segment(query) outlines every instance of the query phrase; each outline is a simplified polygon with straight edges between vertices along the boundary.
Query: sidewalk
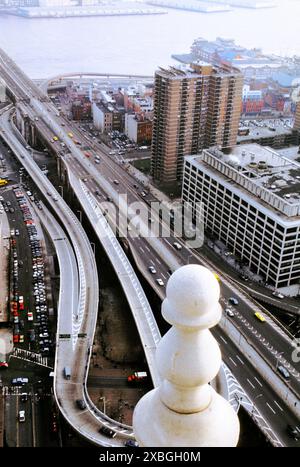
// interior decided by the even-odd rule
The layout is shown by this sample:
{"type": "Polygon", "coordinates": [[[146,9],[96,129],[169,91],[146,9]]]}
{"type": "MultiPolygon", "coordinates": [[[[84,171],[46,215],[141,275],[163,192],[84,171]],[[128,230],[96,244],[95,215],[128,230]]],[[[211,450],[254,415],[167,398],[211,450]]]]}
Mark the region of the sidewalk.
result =
{"type": "Polygon", "coordinates": [[[6,322],[8,318],[7,313],[7,300],[9,296],[8,285],[8,277],[9,253],[9,243],[10,229],[6,213],[4,212],[0,214],[0,285],[1,283],[0,292],[0,322],[6,322]]]}
{"type": "Polygon", "coordinates": [[[129,174],[130,174],[137,180],[141,182],[158,201],[166,203],[171,203],[171,204],[176,200],[171,200],[168,196],[158,189],[151,184],[151,179],[147,176],[145,175],[139,170],[132,165],[130,165],[127,170],[129,174]]]}

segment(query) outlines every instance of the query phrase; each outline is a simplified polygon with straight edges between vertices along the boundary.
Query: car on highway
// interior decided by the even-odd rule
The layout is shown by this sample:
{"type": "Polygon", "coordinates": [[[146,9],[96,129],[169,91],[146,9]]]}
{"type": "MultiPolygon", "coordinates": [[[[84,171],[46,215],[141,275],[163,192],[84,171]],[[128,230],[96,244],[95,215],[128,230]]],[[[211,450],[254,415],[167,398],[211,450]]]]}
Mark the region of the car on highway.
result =
{"type": "Polygon", "coordinates": [[[24,410],[20,410],[19,413],[18,418],[20,423],[21,422],[25,422],[25,412],[24,410]]]}
{"type": "Polygon", "coordinates": [[[231,256],[233,256],[233,252],[225,252],[225,254],[224,254],[226,257],[231,256]]]}
{"type": "Polygon", "coordinates": [[[288,435],[292,438],[297,441],[300,439],[300,432],[299,427],[297,430],[297,427],[293,426],[290,424],[288,424],[286,430],[288,435]]]}
{"type": "Polygon", "coordinates": [[[72,132],[69,132],[67,133],[70,138],[73,138],[74,136],[72,132]]]}
{"type": "Polygon", "coordinates": [[[15,386],[22,386],[28,383],[29,382],[28,378],[19,377],[17,378],[12,379],[11,384],[15,386]]]}
{"type": "Polygon", "coordinates": [[[100,433],[108,437],[113,438],[115,437],[117,433],[113,430],[108,427],[104,426],[102,426],[99,430],[100,433]]]}
{"type": "Polygon", "coordinates": [[[238,277],[241,277],[239,278],[245,282],[248,282],[249,281],[249,277],[245,275],[242,274],[238,277]]]}
{"type": "Polygon", "coordinates": [[[267,321],[266,320],[262,314],[258,312],[255,312],[254,315],[259,321],[263,322],[267,321]]]}
{"type": "Polygon", "coordinates": [[[53,138],[53,141],[58,141],[59,140],[57,136],[53,136],[52,140],[53,138]]]}
{"type": "Polygon", "coordinates": [[[221,282],[220,276],[216,273],[214,272],[213,274],[218,281],[219,282],[221,282]]]}
{"type": "Polygon", "coordinates": [[[124,446],[129,447],[139,447],[139,443],[138,445],[137,441],[130,439],[128,440],[126,440],[124,444],[124,446]]]}
{"type": "Polygon", "coordinates": [[[52,422],[51,429],[53,433],[57,433],[58,429],[58,426],[56,420],[53,420],[52,422]]]}
{"type": "Polygon", "coordinates": [[[284,366],[280,365],[279,365],[277,369],[280,374],[286,379],[289,379],[290,378],[290,374],[286,368],[284,366]]]}
{"type": "Polygon", "coordinates": [[[154,267],[155,266],[149,266],[148,269],[152,274],[156,274],[157,271],[156,270],[154,267]]]}
{"type": "Polygon", "coordinates": [[[159,286],[164,286],[164,283],[162,279],[158,278],[157,277],[156,281],[159,286]]]}
{"type": "Polygon", "coordinates": [[[4,369],[8,368],[8,363],[5,361],[0,361],[0,369],[4,369]]]}
{"type": "Polygon", "coordinates": [[[84,400],[82,399],[77,399],[76,402],[76,406],[81,410],[85,410],[86,408],[86,404],[84,400]]]}
{"type": "Polygon", "coordinates": [[[277,298],[282,299],[286,298],[285,297],[284,295],[278,292],[275,291],[271,294],[277,298]]]}
{"type": "Polygon", "coordinates": [[[178,249],[176,250],[181,250],[182,249],[182,245],[178,242],[174,242],[173,244],[174,248],[178,249]]]}
{"type": "Polygon", "coordinates": [[[22,393],[21,396],[21,402],[27,402],[28,398],[28,394],[26,393],[22,393]]]}
{"type": "Polygon", "coordinates": [[[33,313],[32,312],[28,312],[27,315],[28,322],[29,321],[33,321],[33,313]]]}
{"type": "Polygon", "coordinates": [[[233,311],[229,308],[226,308],[225,311],[226,315],[228,315],[230,317],[234,317],[235,315],[233,311]]]}
{"type": "Polygon", "coordinates": [[[228,301],[229,303],[235,306],[237,306],[239,304],[238,300],[234,297],[230,297],[228,301]]]}

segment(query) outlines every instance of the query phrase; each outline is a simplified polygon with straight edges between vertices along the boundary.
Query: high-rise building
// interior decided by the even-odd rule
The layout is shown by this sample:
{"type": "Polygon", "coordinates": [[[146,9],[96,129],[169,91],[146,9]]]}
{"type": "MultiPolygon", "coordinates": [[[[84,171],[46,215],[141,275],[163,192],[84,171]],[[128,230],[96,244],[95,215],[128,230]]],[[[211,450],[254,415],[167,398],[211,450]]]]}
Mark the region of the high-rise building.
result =
{"type": "Polygon", "coordinates": [[[255,274],[259,275],[272,286],[285,294],[296,296],[300,291],[300,164],[281,156],[273,150],[255,144],[235,146],[229,155],[215,148],[205,149],[201,155],[185,157],[185,161],[182,200],[192,204],[195,213],[204,206],[204,223],[206,231],[227,245],[238,258],[255,274]]]}
{"type": "Polygon", "coordinates": [[[211,146],[230,147],[236,144],[242,101],[243,77],[238,70],[226,67],[214,66],[205,62],[197,61],[188,66],[178,66],[167,69],[160,68],[155,75],[154,106],[151,171],[154,179],[163,184],[173,184],[182,180],[184,156],[197,153],[203,149],[211,146]]]}
{"type": "Polygon", "coordinates": [[[299,131],[300,133],[300,100],[297,104],[295,118],[294,126],[294,130],[299,131]]]}

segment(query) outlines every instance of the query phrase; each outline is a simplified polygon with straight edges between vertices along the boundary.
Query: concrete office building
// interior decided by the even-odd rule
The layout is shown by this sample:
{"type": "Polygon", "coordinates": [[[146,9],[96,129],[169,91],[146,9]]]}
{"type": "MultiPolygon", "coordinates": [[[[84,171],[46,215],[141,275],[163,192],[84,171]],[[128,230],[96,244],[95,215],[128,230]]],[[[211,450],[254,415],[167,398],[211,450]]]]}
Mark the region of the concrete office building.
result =
{"type": "Polygon", "coordinates": [[[153,132],[152,147],[151,172],[155,180],[163,184],[170,185],[182,181],[184,155],[195,154],[204,149],[212,146],[229,147],[236,145],[242,101],[243,78],[240,72],[232,68],[215,66],[207,63],[198,61],[193,63],[189,66],[178,66],[167,69],[160,68],[155,75],[153,132]]]}
{"type": "Polygon", "coordinates": [[[201,155],[186,157],[185,162],[182,196],[183,201],[190,201],[197,210],[196,202],[203,202],[205,211],[205,227],[207,231],[225,243],[253,272],[262,276],[270,285],[288,295],[294,296],[300,293],[300,164],[281,156],[273,150],[254,144],[241,146],[236,146],[229,155],[215,148],[204,150],[201,155]]]}

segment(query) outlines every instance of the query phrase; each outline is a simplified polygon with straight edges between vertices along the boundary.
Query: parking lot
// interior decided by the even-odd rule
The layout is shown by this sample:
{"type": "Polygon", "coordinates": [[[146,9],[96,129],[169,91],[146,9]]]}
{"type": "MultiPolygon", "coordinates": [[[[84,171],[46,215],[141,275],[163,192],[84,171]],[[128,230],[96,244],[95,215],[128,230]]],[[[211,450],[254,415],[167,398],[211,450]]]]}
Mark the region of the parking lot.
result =
{"type": "MultiPolygon", "coordinates": [[[[25,229],[26,234],[21,236],[23,244],[24,239],[28,241],[30,254],[27,253],[26,258],[20,260],[17,249],[18,238],[20,234],[19,229],[11,229],[11,236],[13,263],[12,290],[12,299],[11,308],[13,316],[14,332],[14,342],[22,344],[26,340],[28,344],[28,348],[44,355],[49,355],[52,344],[49,327],[48,318],[48,311],[45,280],[45,276],[44,253],[42,245],[28,200],[29,197],[33,202],[37,200],[29,190],[26,192],[15,186],[13,192],[19,207],[15,209],[20,211],[25,229]],[[22,291],[23,281],[19,283],[19,272],[22,268],[24,272],[28,273],[28,293],[22,291]],[[27,263],[24,271],[24,262],[27,263]]],[[[39,201],[36,205],[40,208],[39,201]]]]}

